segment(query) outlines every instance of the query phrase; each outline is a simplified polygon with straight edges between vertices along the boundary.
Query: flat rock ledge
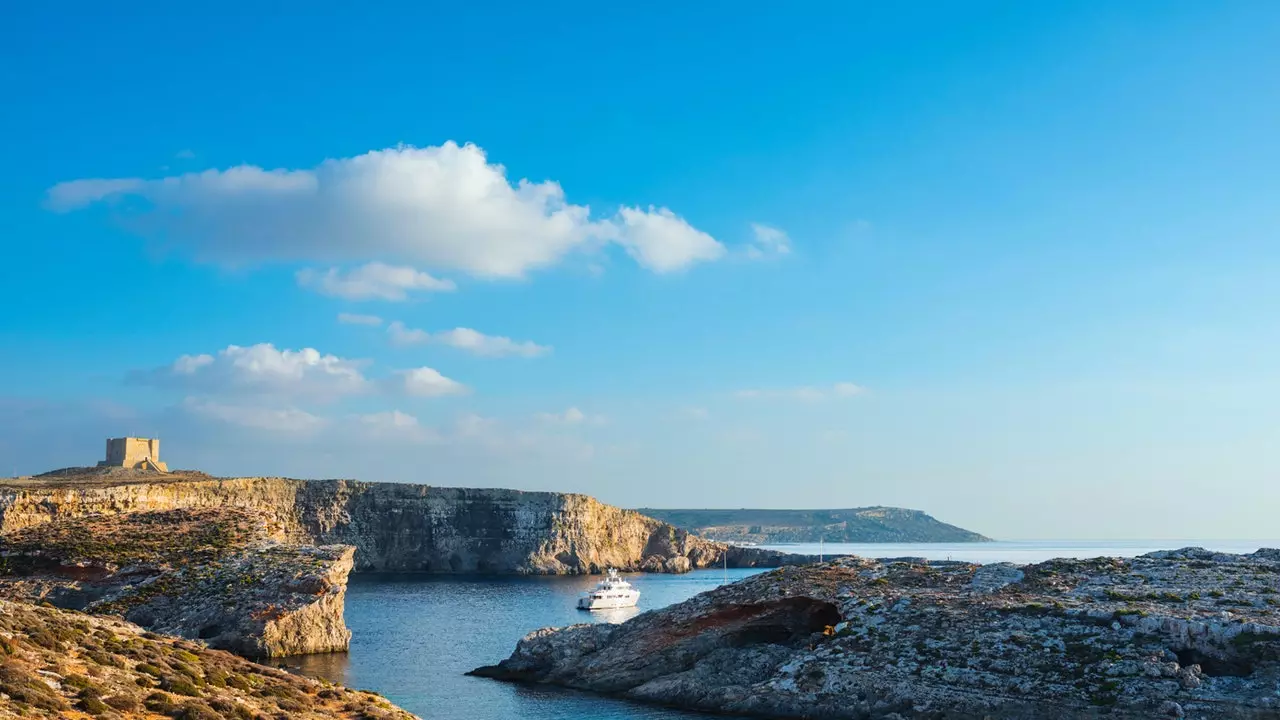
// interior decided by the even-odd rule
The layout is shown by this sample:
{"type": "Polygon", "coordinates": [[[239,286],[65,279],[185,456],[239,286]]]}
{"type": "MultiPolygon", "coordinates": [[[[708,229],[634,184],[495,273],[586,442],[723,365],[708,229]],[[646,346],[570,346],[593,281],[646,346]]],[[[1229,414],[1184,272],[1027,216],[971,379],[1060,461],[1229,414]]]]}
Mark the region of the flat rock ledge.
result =
{"type": "Polygon", "coordinates": [[[351,635],[344,622],[345,589],[356,549],[350,545],[312,546],[276,542],[271,528],[247,511],[232,509],[196,509],[67,518],[0,535],[0,597],[101,614],[119,615],[152,631],[195,640],[248,657],[271,657],[347,650],[351,635]]]}
{"type": "Polygon", "coordinates": [[[1280,717],[1280,550],[1234,555],[1189,548],[1128,559],[1055,560],[1024,566],[852,558],[762,573],[664,609],[647,612],[621,625],[587,624],[538,630],[521,639],[511,657],[471,674],[510,681],[551,684],[688,709],[771,718],[994,720],[1058,718],[1188,718],[1257,720],[1280,717]]]}

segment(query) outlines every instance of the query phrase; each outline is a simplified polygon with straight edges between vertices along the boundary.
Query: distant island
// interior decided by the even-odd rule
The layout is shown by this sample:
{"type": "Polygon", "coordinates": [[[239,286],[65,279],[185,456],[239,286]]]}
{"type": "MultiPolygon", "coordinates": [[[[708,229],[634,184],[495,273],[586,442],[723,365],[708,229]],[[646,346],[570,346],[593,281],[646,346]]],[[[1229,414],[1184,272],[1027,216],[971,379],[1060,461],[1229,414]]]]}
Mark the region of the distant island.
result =
{"type": "Polygon", "coordinates": [[[903,508],[877,506],[863,508],[820,510],[715,509],[670,509],[640,508],[637,512],[705,537],[722,541],[764,544],[818,542],[867,543],[910,542],[987,542],[989,538],[974,532],[942,522],[921,511],[903,508]]]}

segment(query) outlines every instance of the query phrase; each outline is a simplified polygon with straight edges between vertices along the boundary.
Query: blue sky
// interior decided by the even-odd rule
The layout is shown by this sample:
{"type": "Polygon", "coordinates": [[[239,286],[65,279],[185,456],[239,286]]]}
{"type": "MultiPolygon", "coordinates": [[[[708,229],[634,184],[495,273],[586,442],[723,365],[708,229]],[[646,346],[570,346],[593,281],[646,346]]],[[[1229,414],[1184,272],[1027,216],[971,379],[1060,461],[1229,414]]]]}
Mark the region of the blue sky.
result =
{"type": "Polygon", "coordinates": [[[881,3],[653,3],[642,9],[595,5],[220,3],[217,13],[156,3],[9,8],[0,29],[0,136],[5,139],[0,205],[5,311],[0,317],[0,472],[26,473],[96,460],[106,435],[157,434],[170,464],[224,474],[277,474],[580,491],[626,506],[915,507],[997,537],[1269,537],[1280,500],[1280,151],[1276,67],[1280,67],[1280,8],[1271,2],[958,2],[899,8],[881,3]]]}

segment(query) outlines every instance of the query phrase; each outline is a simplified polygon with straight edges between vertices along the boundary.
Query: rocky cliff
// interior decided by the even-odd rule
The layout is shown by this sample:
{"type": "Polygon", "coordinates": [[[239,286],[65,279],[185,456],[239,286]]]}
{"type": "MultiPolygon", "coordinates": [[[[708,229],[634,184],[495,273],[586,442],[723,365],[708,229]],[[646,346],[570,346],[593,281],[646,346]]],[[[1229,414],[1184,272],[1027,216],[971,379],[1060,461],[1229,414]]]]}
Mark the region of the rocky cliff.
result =
{"type": "Polygon", "coordinates": [[[1165,718],[1261,719],[1280,717],[1280,550],[1262,550],[1250,555],[1227,555],[1186,548],[1132,559],[1057,560],[1024,567],[914,561],[876,561],[854,558],[763,573],[617,625],[584,625],[536,631],[523,639],[508,659],[474,673],[512,681],[547,683],[693,709],[776,718],[990,719],[1165,718]]]}
{"type": "Polygon", "coordinates": [[[319,547],[281,543],[269,538],[271,527],[243,509],[207,508],[64,517],[0,535],[0,597],[98,613],[118,614],[153,631],[206,641],[208,645],[255,658],[347,650],[351,634],[344,624],[344,596],[355,548],[343,545],[319,547]]]}
{"type": "Polygon", "coordinates": [[[68,517],[198,508],[241,508],[257,514],[273,527],[276,539],[294,544],[355,546],[355,571],[553,574],[593,573],[610,566],[625,570],[680,572],[727,562],[730,567],[775,566],[804,559],[761,550],[729,548],[632,511],[609,506],[585,495],[493,489],[444,488],[421,485],[332,480],[308,481],[279,478],[213,478],[197,474],[160,475],[135,471],[103,473],[82,472],[16,481],[0,481],[0,534],[68,517]]]}
{"type": "Polygon", "coordinates": [[[817,510],[719,509],[663,509],[641,508],[639,512],[706,537],[735,542],[770,543],[812,543],[820,541],[841,543],[863,543],[980,542],[990,540],[977,533],[942,522],[921,511],[902,508],[877,506],[851,509],[817,510]]]}
{"type": "Polygon", "coordinates": [[[378,695],[314,681],[240,659],[225,652],[205,648],[201,644],[146,632],[142,628],[119,620],[0,600],[0,718],[95,718],[213,720],[220,718],[287,718],[301,720],[416,720],[378,695]]]}

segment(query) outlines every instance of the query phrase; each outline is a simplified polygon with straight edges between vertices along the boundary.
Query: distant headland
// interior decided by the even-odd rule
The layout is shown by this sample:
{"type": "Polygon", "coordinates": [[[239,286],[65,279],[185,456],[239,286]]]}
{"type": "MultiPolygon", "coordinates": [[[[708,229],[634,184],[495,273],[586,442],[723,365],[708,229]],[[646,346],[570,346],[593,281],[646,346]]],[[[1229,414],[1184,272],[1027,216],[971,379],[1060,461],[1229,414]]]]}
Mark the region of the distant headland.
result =
{"type": "Polygon", "coordinates": [[[849,543],[898,543],[985,542],[991,539],[975,532],[942,522],[921,511],[894,507],[875,506],[849,509],[813,510],[726,509],[671,509],[639,508],[638,512],[708,538],[730,542],[747,542],[759,544],[828,542],[849,543]]]}

